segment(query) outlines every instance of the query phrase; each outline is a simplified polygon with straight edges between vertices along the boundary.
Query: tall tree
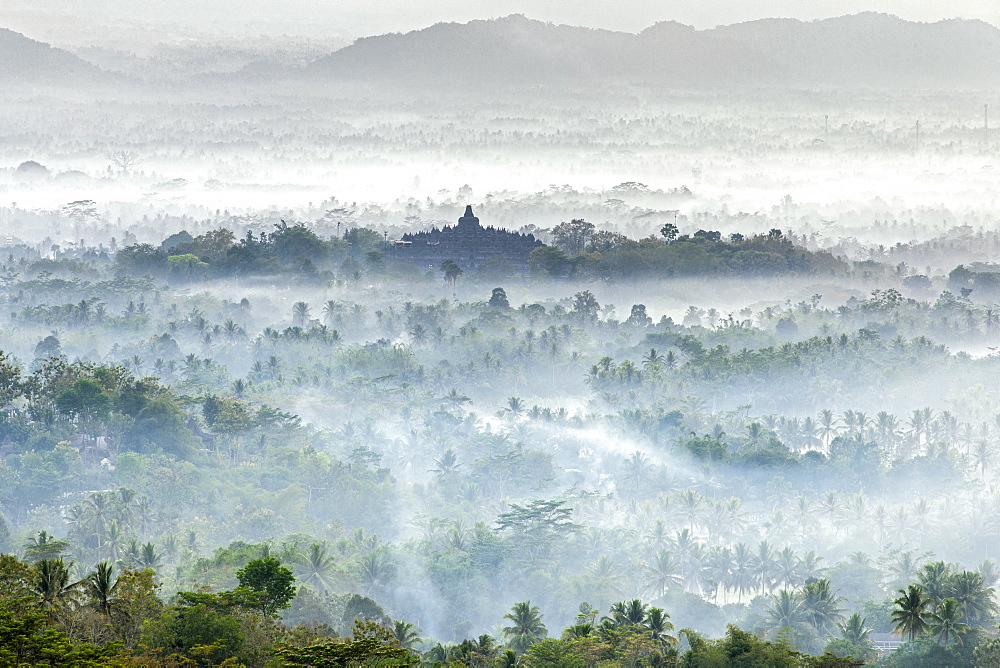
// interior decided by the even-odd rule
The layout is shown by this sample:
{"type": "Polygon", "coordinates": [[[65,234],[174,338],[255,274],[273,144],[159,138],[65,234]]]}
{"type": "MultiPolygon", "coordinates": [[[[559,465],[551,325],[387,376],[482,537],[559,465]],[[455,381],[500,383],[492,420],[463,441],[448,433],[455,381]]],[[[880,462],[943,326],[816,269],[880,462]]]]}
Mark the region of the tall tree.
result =
{"type": "Polygon", "coordinates": [[[768,630],[774,633],[788,632],[796,634],[803,632],[807,620],[803,606],[802,598],[798,593],[783,589],[772,597],[772,603],[767,612],[765,622],[768,630]]]}
{"type": "Polygon", "coordinates": [[[393,633],[399,646],[405,649],[413,649],[415,645],[422,644],[418,629],[414,624],[403,621],[395,620],[393,623],[393,633]]]}
{"type": "Polygon", "coordinates": [[[962,613],[959,603],[955,599],[947,598],[940,603],[928,617],[928,631],[937,638],[938,642],[947,647],[952,640],[961,644],[963,635],[969,630],[969,626],[961,621],[962,613]]]}
{"type": "Polygon", "coordinates": [[[81,583],[85,592],[97,609],[106,616],[110,616],[115,603],[115,597],[117,582],[113,575],[113,568],[110,562],[102,561],[96,565],[95,570],[84,578],[81,583]]]}
{"type": "Polygon", "coordinates": [[[826,635],[832,632],[838,622],[843,616],[838,604],[842,599],[832,591],[830,580],[821,579],[815,582],[808,583],[803,589],[802,601],[804,614],[807,622],[813,627],[818,635],[826,635]]]}
{"type": "Polygon", "coordinates": [[[300,562],[305,575],[302,582],[323,593],[329,592],[332,588],[332,577],[336,564],[334,557],[328,555],[325,546],[318,543],[313,543],[306,552],[300,554],[300,562]]]}
{"type": "Polygon", "coordinates": [[[990,618],[996,613],[997,607],[993,599],[993,589],[986,586],[985,580],[979,572],[965,571],[953,575],[950,580],[950,585],[949,589],[950,597],[955,599],[961,607],[963,617],[962,621],[967,624],[975,624],[990,618]]]}
{"type": "Polygon", "coordinates": [[[25,561],[36,562],[43,560],[47,560],[58,559],[69,547],[69,543],[58,539],[42,530],[35,536],[30,537],[25,545],[24,554],[25,561]]]}
{"type": "Polygon", "coordinates": [[[289,607],[290,603],[296,592],[293,584],[295,580],[294,576],[290,570],[282,566],[280,562],[273,557],[267,556],[251,561],[244,567],[236,572],[241,588],[245,589],[250,595],[251,599],[264,615],[273,615],[279,610],[289,607]]]}
{"type": "Polygon", "coordinates": [[[530,601],[515,603],[510,612],[504,615],[504,619],[510,621],[512,625],[503,627],[503,634],[512,650],[520,654],[524,653],[532,643],[544,639],[547,635],[547,630],[544,624],[538,607],[530,605],[530,601]]]}
{"type": "Polygon", "coordinates": [[[901,596],[893,602],[896,607],[891,613],[891,618],[895,625],[893,630],[908,637],[910,641],[927,631],[926,611],[929,601],[925,596],[920,586],[911,583],[906,590],[899,589],[901,596]]]}
{"type": "Polygon", "coordinates": [[[35,564],[36,576],[34,591],[39,600],[41,607],[50,610],[55,610],[62,606],[77,589],[79,582],[71,582],[69,572],[69,565],[58,559],[43,559],[35,564]]]}
{"type": "Polygon", "coordinates": [[[861,617],[858,613],[853,613],[845,623],[838,624],[838,628],[841,633],[841,637],[851,643],[858,646],[863,646],[867,644],[871,631],[866,625],[866,619],[861,617]]]}
{"type": "Polygon", "coordinates": [[[439,269],[443,272],[445,281],[451,284],[454,290],[457,280],[464,272],[458,264],[453,260],[449,259],[442,262],[439,269]]]}

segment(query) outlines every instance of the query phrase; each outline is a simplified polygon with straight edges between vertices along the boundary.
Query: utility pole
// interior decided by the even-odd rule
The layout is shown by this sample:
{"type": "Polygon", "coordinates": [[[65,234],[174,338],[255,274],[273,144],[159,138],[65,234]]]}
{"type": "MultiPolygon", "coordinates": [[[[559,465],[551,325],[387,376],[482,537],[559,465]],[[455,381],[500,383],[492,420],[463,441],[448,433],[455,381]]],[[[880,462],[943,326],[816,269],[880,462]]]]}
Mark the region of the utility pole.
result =
{"type": "Polygon", "coordinates": [[[828,114],[824,116],[824,143],[828,143],[828,134],[829,126],[828,122],[829,118],[828,114]]]}
{"type": "Polygon", "coordinates": [[[919,150],[920,142],[920,121],[917,119],[915,129],[915,150],[919,150]]]}
{"type": "Polygon", "coordinates": [[[989,127],[988,123],[989,119],[988,114],[988,104],[984,104],[984,142],[988,147],[989,141],[989,127]]]}

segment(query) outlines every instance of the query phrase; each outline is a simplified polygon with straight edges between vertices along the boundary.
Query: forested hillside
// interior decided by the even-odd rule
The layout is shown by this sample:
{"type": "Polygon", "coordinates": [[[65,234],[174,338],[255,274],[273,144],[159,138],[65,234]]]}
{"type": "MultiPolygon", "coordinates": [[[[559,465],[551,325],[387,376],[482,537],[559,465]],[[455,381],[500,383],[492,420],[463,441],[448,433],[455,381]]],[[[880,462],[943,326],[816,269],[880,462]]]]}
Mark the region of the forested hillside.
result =
{"type": "MultiPolygon", "coordinates": [[[[742,651],[772,665],[797,665],[826,651],[868,659],[867,634],[901,628],[904,606],[917,606],[928,619],[910,653],[967,662],[997,613],[991,596],[998,572],[990,559],[1000,536],[978,513],[991,513],[995,419],[982,404],[998,358],[951,353],[940,341],[993,344],[1000,335],[995,311],[947,290],[929,302],[903,296],[915,286],[873,266],[826,260],[820,277],[879,285],[868,297],[825,309],[823,296],[730,313],[691,306],[681,318],[653,317],[644,303],[601,304],[585,282],[630,279],[616,253],[675,253],[689,263],[672,281],[725,280],[734,257],[757,245],[767,257],[818,258],[776,232],[747,240],[665,227],[658,241],[597,236],[579,219],[553,230],[558,246],[540,248],[574,269],[562,277],[541,270],[498,287],[488,274],[403,271],[379,257],[377,235],[358,228],[328,240],[297,224],[240,240],[227,231],[173,236],[159,246],[65,250],[54,259],[9,258],[3,268],[8,337],[2,361],[0,500],[5,510],[0,549],[21,556],[3,563],[22,594],[5,594],[4,623],[28,640],[18,651],[35,661],[50,649],[116,666],[175,655],[264,665],[273,659],[309,664],[303,657],[379,654],[407,662],[478,661],[540,665],[587,656],[616,665],[700,665],[698,657],[742,651]],[[289,581],[279,604],[266,603],[238,572],[263,560],[289,581]],[[587,244],[609,244],[607,273],[582,271],[600,252],[587,244]],[[959,496],[979,500],[943,524],[959,496]],[[563,294],[531,300],[533,291],[563,294]]],[[[783,271],[817,280],[809,265],[783,271]]]]}

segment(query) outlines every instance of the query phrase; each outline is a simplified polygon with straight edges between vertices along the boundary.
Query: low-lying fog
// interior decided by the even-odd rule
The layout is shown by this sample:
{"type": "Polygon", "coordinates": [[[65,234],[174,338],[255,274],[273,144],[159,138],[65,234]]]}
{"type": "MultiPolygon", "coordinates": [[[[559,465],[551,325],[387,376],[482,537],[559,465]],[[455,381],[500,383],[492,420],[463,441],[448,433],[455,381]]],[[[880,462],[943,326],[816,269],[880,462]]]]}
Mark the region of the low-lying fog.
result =
{"type": "MultiPolygon", "coordinates": [[[[823,577],[876,630],[889,631],[891,601],[927,564],[941,559],[996,585],[1000,552],[1000,393],[1000,288],[997,183],[1000,134],[985,129],[984,105],[996,106],[996,93],[783,91],[533,97],[529,100],[394,100],[286,89],[269,96],[206,93],[66,93],[41,88],[19,90],[0,103],[0,345],[2,356],[0,394],[0,522],[0,551],[19,551],[40,529],[66,539],[81,570],[112,555],[106,524],[86,519],[104,490],[133,489],[145,499],[149,521],[120,530],[156,547],[162,595],[235,581],[217,547],[265,542],[313,588],[285,614],[287,623],[326,622],[343,634],[344,595],[368,595],[392,618],[417,623],[428,644],[495,634],[514,602],[538,604],[553,637],[574,621],[583,600],[605,613],[614,602],[638,597],[667,609],[674,624],[721,636],[728,621],[773,636],[773,595],[823,577]],[[389,244],[403,234],[454,224],[468,204],[485,225],[529,233],[566,253],[563,276],[537,268],[489,273],[393,262],[389,244]],[[633,241],[657,250],[713,232],[711,243],[735,247],[749,238],[816,259],[811,269],[703,271],[681,263],[666,270],[607,259],[633,241]],[[561,527],[551,508],[522,525],[502,523],[535,501],[562,502],[574,524],[561,527]],[[289,226],[321,250],[289,261],[272,247],[289,226]],[[595,225],[578,249],[561,237],[557,225],[582,219],[595,225]],[[238,253],[271,253],[267,272],[227,263],[238,253]],[[301,556],[313,543],[328,551],[322,578],[301,556]],[[129,413],[126,388],[162,410],[129,413]]],[[[800,649],[819,652],[827,640],[794,638],[800,649]]]]}

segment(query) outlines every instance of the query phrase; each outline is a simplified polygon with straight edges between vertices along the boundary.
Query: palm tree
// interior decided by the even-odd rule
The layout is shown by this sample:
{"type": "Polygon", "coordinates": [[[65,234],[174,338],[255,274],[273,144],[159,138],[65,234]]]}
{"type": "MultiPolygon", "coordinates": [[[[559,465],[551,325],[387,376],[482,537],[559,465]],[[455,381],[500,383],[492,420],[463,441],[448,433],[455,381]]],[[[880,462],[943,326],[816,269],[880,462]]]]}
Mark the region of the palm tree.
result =
{"type": "Polygon", "coordinates": [[[678,498],[683,513],[686,517],[689,530],[693,532],[696,521],[700,513],[701,502],[703,498],[701,494],[695,490],[688,489],[681,492],[678,498]]]}
{"type": "Polygon", "coordinates": [[[800,560],[793,550],[789,547],[785,547],[778,555],[776,562],[777,576],[776,580],[781,582],[784,586],[794,586],[797,582],[800,570],[800,560]]]}
{"type": "Polygon", "coordinates": [[[984,578],[980,573],[969,571],[953,574],[950,580],[950,597],[955,599],[962,608],[962,621],[967,624],[979,622],[988,618],[995,614],[997,608],[993,601],[992,588],[988,587],[984,578]]]}
{"type": "Polygon", "coordinates": [[[969,626],[960,621],[962,613],[958,602],[950,597],[942,601],[929,616],[928,631],[937,637],[938,642],[947,646],[952,639],[961,645],[963,635],[969,630],[969,626]]]}
{"type": "Polygon", "coordinates": [[[942,561],[925,564],[918,577],[918,583],[929,602],[936,605],[946,597],[950,588],[950,581],[951,575],[948,566],[942,561]]]}
{"type": "Polygon", "coordinates": [[[122,552],[122,556],[120,562],[127,568],[134,569],[155,568],[155,565],[145,565],[150,558],[154,564],[158,564],[160,558],[155,553],[155,549],[151,543],[143,544],[133,538],[128,543],[122,552]]]}
{"type": "Polygon", "coordinates": [[[396,620],[393,624],[393,631],[396,641],[401,648],[408,649],[414,649],[415,645],[421,644],[422,641],[419,635],[419,630],[414,624],[396,620]]]}
{"type": "Polygon", "coordinates": [[[767,588],[773,591],[773,582],[772,574],[775,564],[775,555],[766,540],[760,542],[754,564],[756,576],[762,592],[767,588]]]}
{"type": "Polygon", "coordinates": [[[111,520],[108,524],[104,537],[104,542],[110,557],[112,561],[116,561],[119,557],[120,552],[125,539],[125,534],[121,526],[117,520],[111,520]]]}
{"type": "Polygon", "coordinates": [[[328,300],[323,307],[323,314],[325,323],[330,326],[333,326],[336,320],[336,315],[340,309],[336,301],[334,300],[328,300]]]}
{"type": "Polygon", "coordinates": [[[572,625],[566,628],[563,633],[563,638],[573,640],[588,637],[594,633],[595,629],[594,625],[589,622],[585,622],[572,625]]]}
{"type": "Polygon", "coordinates": [[[649,459],[639,451],[635,451],[623,464],[624,473],[624,477],[632,483],[633,491],[637,496],[650,474],[649,469],[650,466],[649,459]]]}
{"type": "Polygon", "coordinates": [[[102,538],[105,532],[107,523],[111,520],[114,511],[112,498],[109,493],[99,492],[90,495],[83,503],[85,522],[90,534],[98,538],[98,548],[102,545],[102,538]]]}
{"type": "Polygon", "coordinates": [[[661,608],[655,607],[651,607],[648,611],[646,618],[646,626],[650,631],[654,640],[672,644],[676,643],[676,637],[669,634],[674,629],[674,625],[669,621],[669,614],[665,613],[661,608]]]}
{"type": "Polygon", "coordinates": [[[461,465],[458,461],[457,455],[453,449],[449,448],[444,452],[440,458],[434,459],[436,467],[433,471],[439,478],[442,478],[455,473],[461,465]]]}
{"type": "Polygon", "coordinates": [[[647,591],[655,598],[663,597],[668,590],[681,584],[683,580],[679,563],[675,560],[670,552],[662,549],[656,556],[653,561],[645,566],[646,582],[647,591]]]}
{"type": "Polygon", "coordinates": [[[513,419],[519,418],[523,415],[525,408],[523,400],[518,397],[510,397],[506,407],[502,411],[503,414],[513,419]]]}
{"type": "Polygon", "coordinates": [[[366,594],[373,598],[379,596],[383,588],[387,586],[395,576],[395,567],[384,548],[378,548],[359,560],[360,579],[366,590],[366,594]]]}
{"type": "Polygon", "coordinates": [[[464,272],[454,260],[449,259],[444,261],[440,266],[440,269],[444,274],[445,281],[451,283],[454,291],[457,280],[464,272]]]}
{"type": "Polygon", "coordinates": [[[835,595],[832,590],[830,580],[821,579],[815,582],[811,582],[803,588],[802,601],[806,621],[815,629],[818,635],[827,635],[842,618],[842,610],[836,606],[843,599],[835,595]]]}
{"type": "Polygon", "coordinates": [[[70,583],[69,568],[72,564],[65,564],[61,558],[40,560],[35,566],[36,574],[36,580],[33,592],[38,596],[41,605],[44,609],[52,610],[60,606],[76,588],[79,582],[70,583]]]}
{"type": "Polygon", "coordinates": [[[861,647],[867,646],[869,637],[871,630],[866,625],[866,619],[861,617],[858,613],[853,613],[846,623],[839,623],[837,626],[841,633],[842,638],[855,645],[861,647]]]}
{"type": "Polygon", "coordinates": [[[471,398],[466,395],[460,393],[457,389],[453,387],[448,394],[443,397],[442,400],[451,404],[455,407],[461,406],[463,404],[471,401],[471,398]]]}
{"type": "Polygon", "coordinates": [[[118,519],[126,526],[131,526],[134,519],[134,506],[138,501],[139,497],[138,493],[133,490],[126,488],[120,488],[117,493],[118,509],[118,519]]]}
{"type": "Polygon", "coordinates": [[[712,549],[708,557],[708,565],[707,574],[710,582],[715,582],[717,590],[721,589],[723,601],[725,605],[727,592],[733,588],[733,553],[731,549],[727,547],[717,547],[712,549]]]}
{"type": "Polygon", "coordinates": [[[409,334],[414,347],[423,347],[426,343],[428,339],[428,334],[426,326],[418,322],[419,323],[414,323],[410,330],[409,334]]]}
{"type": "Polygon", "coordinates": [[[612,605],[610,610],[611,616],[603,619],[610,620],[616,627],[635,626],[642,626],[646,619],[648,606],[638,599],[619,602],[612,605]]]}
{"type": "Polygon", "coordinates": [[[144,495],[138,498],[134,508],[133,519],[134,525],[143,539],[147,539],[155,519],[155,510],[151,500],[144,495]]]}
{"type": "Polygon", "coordinates": [[[110,616],[114,603],[114,597],[119,582],[112,574],[113,568],[111,562],[103,561],[96,565],[95,570],[81,581],[84,590],[101,613],[110,616]]]}
{"type": "Polygon", "coordinates": [[[894,601],[896,608],[891,614],[891,619],[895,624],[894,631],[908,636],[910,641],[914,640],[916,636],[925,633],[929,627],[925,619],[926,609],[930,601],[924,597],[924,593],[920,586],[912,584],[905,590],[898,590],[901,596],[894,601]]]}
{"type": "Polygon", "coordinates": [[[58,540],[53,536],[43,530],[38,532],[37,536],[30,537],[25,545],[24,556],[25,560],[31,562],[36,562],[48,559],[57,559],[65,550],[69,548],[69,542],[58,540]]]}
{"type": "Polygon", "coordinates": [[[989,467],[992,459],[992,448],[990,443],[984,439],[977,442],[973,452],[973,458],[976,468],[980,469],[981,476],[985,476],[987,468],[989,467]]]}
{"type": "Polygon", "coordinates": [[[824,445],[829,449],[830,442],[836,434],[835,417],[832,410],[827,409],[820,412],[818,421],[820,437],[824,445]]]}
{"type": "Polygon", "coordinates": [[[920,561],[920,557],[914,558],[913,551],[906,551],[899,554],[894,563],[890,564],[889,570],[893,574],[895,582],[906,582],[914,579],[920,561]]]}
{"type": "Polygon", "coordinates": [[[529,600],[523,602],[515,603],[510,612],[504,615],[504,619],[511,622],[510,626],[503,627],[502,631],[511,649],[522,655],[534,643],[547,637],[547,630],[544,624],[538,607],[531,605],[529,600]]]}
{"type": "Polygon", "coordinates": [[[424,658],[428,661],[434,664],[445,664],[449,659],[449,648],[439,642],[432,647],[424,654],[424,658]]]}
{"type": "Polygon", "coordinates": [[[293,325],[304,328],[308,322],[310,315],[310,309],[309,304],[303,301],[300,301],[293,304],[292,315],[293,313],[293,325]]]}
{"type": "Polygon", "coordinates": [[[305,574],[301,581],[320,592],[328,592],[332,587],[331,577],[336,562],[333,557],[327,555],[325,546],[317,543],[312,543],[307,552],[300,554],[300,558],[305,574]]]}
{"type": "Polygon", "coordinates": [[[984,581],[985,586],[992,588],[1000,579],[1000,574],[995,563],[992,560],[986,559],[978,566],[975,572],[982,576],[984,581]]]}
{"type": "Polygon", "coordinates": [[[884,448],[891,449],[897,439],[898,433],[898,421],[895,416],[885,411],[881,411],[876,415],[875,422],[875,427],[880,443],[884,448]]]}
{"type": "Polygon", "coordinates": [[[772,632],[780,632],[786,630],[793,634],[801,632],[807,621],[803,607],[802,598],[795,592],[783,589],[772,597],[772,605],[767,611],[765,622],[767,629],[772,632]]]}
{"type": "Polygon", "coordinates": [[[498,668],[515,668],[519,665],[517,653],[510,649],[509,649],[504,652],[504,654],[498,658],[498,668]]]}
{"type": "Polygon", "coordinates": [[[732,571],[733,581],[733,586],[737,589],[738,595],[742,598],[744,593],[753,589],[756,579],[754,575],[753,562],[753,555],[747,545],[741,542],[735,545],[733,549],[733,567],[732,571]]]}

